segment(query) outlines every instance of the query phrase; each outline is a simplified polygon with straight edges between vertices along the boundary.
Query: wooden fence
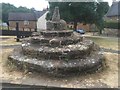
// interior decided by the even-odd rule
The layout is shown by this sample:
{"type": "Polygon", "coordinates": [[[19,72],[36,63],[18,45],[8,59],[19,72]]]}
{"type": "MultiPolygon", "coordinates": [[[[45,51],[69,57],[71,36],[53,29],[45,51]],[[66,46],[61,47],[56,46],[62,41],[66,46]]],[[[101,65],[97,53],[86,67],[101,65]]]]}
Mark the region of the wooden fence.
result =
{"type": "Polygon", "coordinates": [[[22,31],[10,30],[0,30],[1,35],[4,36],[17,36],[18,33],[19,35],[20,36],[29,36],[33,33],[30,31],[22,31]]]}
{"type": "Polygon", "coordinates": [[[19,29],[19,25],[20,24],[16,23],[16,30],[0,30],[0,35],[5,36],[16,36],[17,37],[16,39],[18,42],[20,38],[27,37],[31,36],[33,31],[20,31],[19,29]]]}

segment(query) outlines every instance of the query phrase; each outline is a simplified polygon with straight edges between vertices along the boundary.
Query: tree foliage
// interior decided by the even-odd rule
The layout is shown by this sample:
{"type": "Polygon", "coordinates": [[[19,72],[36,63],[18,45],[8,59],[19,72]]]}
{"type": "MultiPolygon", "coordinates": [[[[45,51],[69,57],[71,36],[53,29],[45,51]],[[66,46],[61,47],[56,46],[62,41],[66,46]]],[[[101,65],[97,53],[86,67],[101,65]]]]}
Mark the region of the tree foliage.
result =
{"type": "Polygon", "coordinates": [[[104,16],[107,12],[109,8],[109,6],[107,2],[101,2],[97,3],[96,16],[95,21],[96,19],[95,23],[100,31],[100,34],[102,34],[102,30],[104,27],[104,22],[103,18],[104,16]]]}
{"type": "Polygon", "coordinates": [[[2,6],[2,12],[1,10],[2,14],[2,21],[7,23],[8,21],[8,14],[11,12],[31,12],[36,9],[33,8],[29,9],[25,7],[20,6],[19,8],[18,6],[18,8],[11,4],[7,3],[0,3],[0,6],[2,6]]]}
{"type": "Polygon", "coordinates": [[[74,29],[76,29],[77,23],[78,22],[80,22],[86,24],[94,24],[92,23],[96,24],[96,25],[100,30],[100,34],[101,32],[101,31],[103,28],[103,17],[107,12],[109,8],[109,6],[107,2],[100,2],[102,1],[98,2],[94,1],[92,2],[49,2],[50,10],[50,11],[47,16],[46,19],[48,19],[46,20],[51,19],[52,14],[55,7],[56,6],[58,6],[60,11],[61,18],[67,21],[68,22],[72,22],[70,21],[74,22],[74,29]]]}

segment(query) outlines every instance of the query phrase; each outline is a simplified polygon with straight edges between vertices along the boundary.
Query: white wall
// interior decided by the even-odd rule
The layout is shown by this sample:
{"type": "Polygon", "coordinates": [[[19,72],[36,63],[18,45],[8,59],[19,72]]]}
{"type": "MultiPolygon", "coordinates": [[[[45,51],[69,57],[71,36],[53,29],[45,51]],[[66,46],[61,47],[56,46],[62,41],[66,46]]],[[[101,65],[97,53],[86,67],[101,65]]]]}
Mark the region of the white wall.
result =
{"type": "Polygon", "coordinates": [[[46,21],[45,17],[46,19],[46,15],[48,12],[48,11],[40,17],[37,22],[37,31],[38,31],[42,29],[46,29],[46,21]]]}

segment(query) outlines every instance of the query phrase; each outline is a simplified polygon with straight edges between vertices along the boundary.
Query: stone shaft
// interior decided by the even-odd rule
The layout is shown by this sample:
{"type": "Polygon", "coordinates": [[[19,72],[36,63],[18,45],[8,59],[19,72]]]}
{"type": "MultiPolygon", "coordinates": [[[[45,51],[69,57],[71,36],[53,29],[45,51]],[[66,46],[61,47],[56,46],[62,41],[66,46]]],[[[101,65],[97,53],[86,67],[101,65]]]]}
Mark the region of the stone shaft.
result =
{"type": "Polygon", "coordinates": [[[55,7],[55,9],[52,17],[52,21],[58,22],[59,20],[60,22],[60,16],[59,11],[59,7],[55,7]]]}

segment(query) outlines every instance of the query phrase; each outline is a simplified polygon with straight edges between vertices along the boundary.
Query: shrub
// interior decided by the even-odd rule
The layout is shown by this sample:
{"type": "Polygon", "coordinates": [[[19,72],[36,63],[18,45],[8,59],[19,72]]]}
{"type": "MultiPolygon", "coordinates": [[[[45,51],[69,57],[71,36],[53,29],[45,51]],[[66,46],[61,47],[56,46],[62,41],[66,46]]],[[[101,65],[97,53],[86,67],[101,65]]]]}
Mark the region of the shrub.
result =
{"type": "Polygon", "coordinates": [[[109,22],[105,21],[104,24],[104,28],[109,28],[116,29],[120,29],[120,22],[109,22]]]}

